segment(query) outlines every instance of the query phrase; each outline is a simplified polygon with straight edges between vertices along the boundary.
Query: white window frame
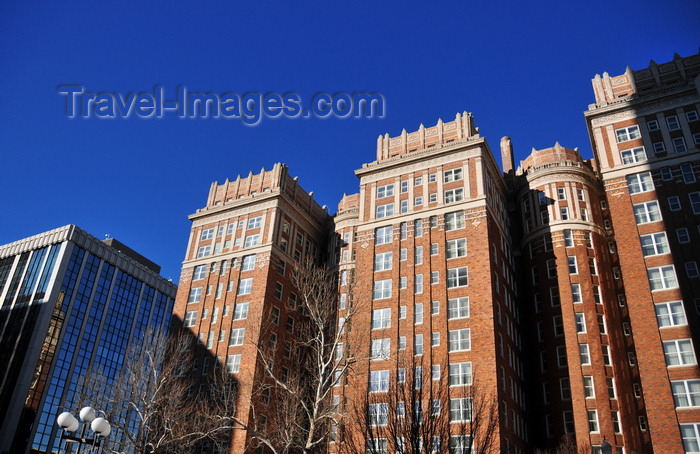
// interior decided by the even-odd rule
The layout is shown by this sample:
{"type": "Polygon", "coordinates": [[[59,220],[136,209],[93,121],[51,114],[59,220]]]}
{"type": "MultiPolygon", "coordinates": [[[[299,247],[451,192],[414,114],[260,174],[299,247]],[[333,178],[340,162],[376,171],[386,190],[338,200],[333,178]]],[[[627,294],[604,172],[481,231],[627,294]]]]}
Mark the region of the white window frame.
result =
{"type": "Polygon", "coordinates": [[[678,288],[678,282],[674,265],[667,265],[647,269],[648,278],[651,291],[658,291],[678,288]]]}
{"type": "Polygon", "coordinates": [[[639,125],[634,125],[626,127],[615,130],[616,138],[618,143],[641,138],[641,134],[639,130],[639,125]]]}
{"type": "Polygon", "coordinates": [[[462,329],[449,330],[449,347],[448,351],[451,352],[467,351],[471,350],[471,343],[470,328],[460,328],[462,329]]]}
{"type": "Polygon", "coordinates": [[[639,173],[633,174],[626,176],[628,187],[630,194],[636,194],[651,191],[655,189],[652,177],[650,172],[643,172],[639,173]]]}
{"type": "Polygon", "coordinates": [[[622,150],[620,152],[623,164],[631,164],[643,162],[647,161],[647,156],[644,147],[638,147],[622,150]]]}

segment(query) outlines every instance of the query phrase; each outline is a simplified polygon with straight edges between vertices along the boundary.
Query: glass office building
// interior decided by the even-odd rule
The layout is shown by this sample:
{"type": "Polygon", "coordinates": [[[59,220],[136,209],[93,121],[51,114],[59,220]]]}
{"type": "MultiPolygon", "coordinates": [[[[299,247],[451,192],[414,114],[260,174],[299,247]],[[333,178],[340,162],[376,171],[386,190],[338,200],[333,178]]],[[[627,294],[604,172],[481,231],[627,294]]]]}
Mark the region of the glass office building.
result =
{"type": "MultiPolygon", "coordinates": [[[[149,326],[159,330],[167,330],[177,287],[159,275],[160,267],[114,239],[100,241],[72,224],[0,247],[0,364],[4,365],[0,373],[0,452],[25,453],[58,452],[61,432],[56,424],[56,416],[66,409],[74,409],[82,381],[88,369],[97,369],[107,377],[116,377],[122,367],[127,347],[141,339],[149,326]]],[[[110,436],[110,443],[118,443],[119,433],[110,436]]]]}

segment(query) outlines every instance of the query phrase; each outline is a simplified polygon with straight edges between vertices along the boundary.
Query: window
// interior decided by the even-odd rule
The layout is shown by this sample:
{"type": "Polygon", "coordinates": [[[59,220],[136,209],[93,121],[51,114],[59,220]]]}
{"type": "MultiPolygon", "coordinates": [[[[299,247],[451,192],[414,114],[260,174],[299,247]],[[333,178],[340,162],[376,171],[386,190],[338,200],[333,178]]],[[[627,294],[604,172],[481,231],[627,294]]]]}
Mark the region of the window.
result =
{"type": "Polygon", "coordinates": [[[375,254],[374,271],[381,271],[390,270],[392,267],[392,263],[393,253],[390,251],[388,252],[379,253],[375,254]]]}
{"type": "Polygon", "coordinates": [[[661,155],[665,153],[665,144],[662,142],[656,142],[652,144],[652,145],[654,152],[657,155],[661,155]]]}
{"type": "Polygon", "coordinates": [[[672,140],[675,152],[679,154],[687,152],[687,149],[685,141],[683,137],[672,138],[672,140]]]}
{"type": "Polygon", "coordinates": [[[588,417],[588,421],[589,431],[592,432],[599,432],[598,418],[597,411],[598,410],[589,410],[587,411],[588,417]]]}
{"type": "Polygon", "coordinates": [[[579,347],[580,361],[582,365],[590,365],[590,359],[589,348],[588,344],[579,344],[579,347]]]}
{"type": "Polygon", "coordinates": [[[380,186],[377,189],[377,198],[382,198],[392,196],[394,195],[394,187],[393,183],[388,185],[380,186]]]}
{"type": "Polygon", "coordinates": [[[659,129],[658,121],[656,120],[651,120],[647,122],[647,127],[649,131],[654,131],[659,129]]]}
{"type": "Polygon", "coordinates": [[[680,125],[677,116],[673,115],[673,116],[666,117],[666,120],[668,127],[669,130],[676,130],[680,129],[680,125]]]}
{"type": "Polygon", "coordinates": [[[370,392],[387,392],[389,389],[389,370],[379,370],[377,371],[371,371],[370,376],[370,392]]]}
{"type": "Polygon", "coordinates": [[[390,298],[392,291],[392,279],[387,279],[385,280],[375,281],[374,285],[373,298],[376,299],[390,298]]]}
{"type": "Polygon", "coordinates": [[[406,193],[408,190],[408,180],[402,180],[400,184],[400,192],[402,193],[406,193]]]}
{"type": "Polygon", "coordinates": [[[675,271],[673,265],[664,266],[653,268],[649,268],[647,272],[650,286],[652,291],[674,288],[678,287],[675,271]]]}
{"type": "Polygon", "coordinates": [[[670,250],[665,232],[651,234],[640,236],[640,239],[642,247],[643,256],[650,256],[670,253],[670,250]]]}
{"type": "Polygon", "coordinates": [[[686,275],[687,273],[688,278],[696,278],[700,275],[700,271],[698,268],[697,262],[695,261],[690,261],[685,263],[686,275]]]}
{"type": "Polygon", "coordinates": [[[414,323],[417,324],[422,324],[423,322],[423,304],[421,303],[416,303],[414,306],[414,323]]]}
{"type": "Polygon", "coordinates": [[[435,173],[430,173],[429,176],[429,183],[432,183],[437,181],[437,174],[435,173]]]}
{"type": "Polygon", "coordinates": [[[389,328],[391,325],[391,308],[385,308],[383,309],[377,309],[373,310],[372,325],[372,329],[380,329],[389,328]]]}
{"type": "Polygon", "coordinates": [[[407,213],[408,211],[408,200],[401,200],[400,203],[400,213],[407,213]]]}
{"type": "Polygon", "coordinates": [[[684,448],[686,453],[696,452],[700,452],[700,423],[692,423],[690,424],[680,424],[680,427],[683,440],[684,448]]]}
{"type": "Polygon", "coordinates": [[[433,285],[439,283],[439,271],[432,271],[431,274],[431,285],[433,285]]]}
{"type": "Polygon", "coordinates": [[[422,177],[418,176],[414,178],[414,186],[418,186],[422,185],[422,177]]]}
{"type": "Polygon", "coordinates": [[[585,333],[586,331],[585,316],[583,313],[575,313],[575,317],[576,323],[577,333],[585,333]]]}
{"type": "Polygon", "coordinates": [[[597,319],[599,331],[600,334],[606,334],[607,332],[605,320],[605,316],[602,314],[597,314],[597,319]]]}
{"type": "Polygon", "coordinates": [[[682,339],[678,340],[663,341],[663,347],[666,359],[667,366],[675,366],[692,365],[696,364],[696,360],[691,340],[689,339],[682,339]]]}
{"type": "Polygon", "coordinates": [[[387,226],[385,227],[377,228],[375,234],[375,241],[377,245],[384,244],[392,242],[393,232],[393,226],[387,226]]]}
{"type": "Polygon", "coordinates": [[[214,230],[213,228],[209,228],[209,229],[202,230],[200,240],[207,240],[213,238],[214,234],[214,230]]]}
{"type": "Polygon", "coordinates": [[[567,258],[568,270],[569,274],[578,274],[577,261],[575,256],[568,256],[567,258]]]}
{"type": "Polygon", "coordinates": [[[234,355],[227,355],[226,368],[227,373],[236,373],[240,371],[241,356],[239,353],[234,355]]]}
{"type": "Polygon", "coordinates": [[[196,303],[201,301],[202,292],[202,288],[200,287],[196,287],[198,288],[191,288],[188,299],[188,304],[191,303],[196,303]]]}
{"type": "Polygon", "coordinates": [[[558,200],[566,200],[566,189],[562,187],[558,187],[560,188],[557,188],[557,194],[558,200]]]}
{"type": "Polygon", "coordinates": [[[414,257],[414,263],[415,265],[419,265],[423,263],[423,250],[422,246],[417,246],[416,248],[415,246],[414,257]]]}
{"type": "Polygon", "coordinates": [[[574,246],[573,237],[572,231],[567,229],[563,231],[565,243],[565,247],[572,247],[574,246]]]}
{"type": "Polygon", "coordinates": [[[198,249],[197,258],[200,258],[208,256],[211,254],[211,246],[203,246],[198,249]]]}
{"type": "Polygon", "coordinates": [[[422,196],[418,196],[414,198],[414,206],[421,206],[423,203],[423,198],[422,196]]]}
{"type": "Polygon", "coordinates": [[[692,208],[694,214],[700,214],[700,192],[689,193],[689,197],[692,208]]]}
{"type": "Polygon", "coordinates": [[[471,454],[472,450],[471,445],[472,447],[471,439],[471,435],[454,435],[450,436],[449,443],[449,454],[471,454]]]}
{"type": "Polygon", "coordinates": [[[449,333],[449,351],[452,352],[461,351],[465,351],[470,350],[470,328],[462,328],[464,329],[450,330],[449,333]]]}
{"type": "Polygon", "coordinates": [[[463,188],[454,188],[456,189],[452,189],[446,190],[444,195],[445,197],[445,203],[454,203],[460,201],[462,201],[464,197],[463,194],[463,188]]]}
{"type": "Polygon", "coordinates": [[[399,338],[399,342],[398,349],[400,350],[404,350],[406,347],[406,336],[400,336],[399,338]]]}
{"type": "Polygon", "coordinates": [[[457,398],[450,399],[450,422],[471,421],[471,398],[467,397],[457,398]]]}
{"type": "Polygon", "coordinates": [[[248,314],[249,303],[245,302],[247,303],[236,303],[233,316],[233,320],[239,320],[246,319],[248,314]]]}
{"type": "Polygon", "coordinates": [[[647,156],[643,147],[637,147],[632,149],[622,150],[621,155],[623,164],[630,164],[634,163],[643,162],[647,160],[647,156]]]}
{"type": "Polygon", "coordinates": [[[243,345],[244,336],[245,330],[245,328],[237,328],[231,330],[229,338],[229,346],[238,346],[243,345]]]}
{"type": "Polygon", "coordinates": [[[407,287],[407,277],[405,276],[400,276],[400,289],[406,289],[407,287]]]}
{"type": "Polygon", "coordinates": [[[390,204],[378,205],[376,208],[376,218],[378,219],[386,217],[391,216],[394,214],[394,204],[392,203],[388,203],[390,204]]]}
{"type": "Polygon", "coordinates": [[[617,139],[617,142],[622,142],[641,138],[641,134],[637,125],[633,125],[625,128],[618,129],[615,131],[617,139]]]}
{"type": "Polygon", "coordinates": [[[672,196],[668,198],[668,202],[670,211],[678,211],[682,209],[682,208],[679,197],[677,196],[672,196]]]}
{"type": "Polygon", "coordinates": [[[553,316],[553,324],[554,332],[555,336],[563,336],[564,333],[563,328],[563,323],[561,315],[557,315],[553,316]]]}
{"type": "Polygon", "coordinates": [[[419,219],[414,222],[414,234],[417,238],[418,237],[422,236],[422,228],[423,224],[421,219],[419,219]]]}
{"type": "Polygon", "coordinates": [[[458,238],[460,239],[451,240],[447,241],[447,247],[446,249],[447,259],[457,258],[460,257],[464,257],[467,255],[466,240],[465,238],[458,238]]]}
{"type": "Polygon", "coordinates": [[[593,377],[591,376],[584,376],[583,378],[584,390],[584,397],[587,398],[591,398],[595,397],[594,384],[593,377]]]}
{"type": "Polygon", "coordinates": [[[650,191],[654,189],[652,178],[650,172],[645,172],[643,173],[633,174],[627,176],[627,182],[630,193],[631,194],[646,192],[650,191]]]}
{"type": "Polygon", "coordinates": [[[382,339],[373,339],[371,346],[371,355],[372,359],[388,359],[390,356],[390,338],[384,338],[382,339]]]}
{"type": "Polygon", "coordinates": [[[575,303],[581,303],[582,301],[582,296],[581,291],[580,284],[571,284],[572,300],[575,303]]]}
{"type": "Polygon", "coordinates": [[[246,271],[253,270],[256,260],[256,255],[254,254],[243,257],[241,271],[246,271]]]}
{"type": "Polygon", "coordinates": [[[271,319],[274,325],[279,325],[280,313],[280,309],[276,307],[273,307],[271,311],[271,319]]]}
{"type": "Polygon", "coordinates": [[[388,423],[388,403],[379,403],[375,404],[368,404],[369,424],[372,426],[382,426],[388,423]]]}
{"type": "Polygon", "coordinates": [[[571,400],[571,395],[570,382],[569,378],[561,378],[560,381],[560,391],[561,399],[564,400],[571,400]]]}
{"type": "Polygon", "coordinates": [[[185,315],[183,323],[184,327],[190,327],[195,326],[197,317],[197,311],[187,311],[185,315]]]}
{"type": "Polygon", "coordinates": [[[244,278],[246,279],[241,279],[239,282],[238,290],[237,294],[240,295],[250,294],[252,290],[252,286],[253,278],[244,278]]]}
{"type": "MultiPolygon", "coordinates": [[[[457,230],[455,229],[465,228],[464,212],[458,211],[459,212],[447,213],[445,215],[445,227],[446,231],[457,230]]],[[[700,213],[700,193],[696,193],[698,194],[698,206],[697,213],[700,213]]]]}
{"type": "Polygon", "coordinates": [[[564,346],[558,346],[556,350],[558,367],[563,368],[567,367],[567,360],[566,347],[564,346]]]}
{"type": "Polygon", "coordinates": [[[246,236],[244,246],[245,248],[257,246],[260,242],[260,234],[252,234],[254,235],[250,235],[246,236]]]}
{"type": "Polygon", "coordinates": [[[696,180],[692,166],[692,164],[686,163],[680,165],[682,175],[683,177],[684,183],[688,184],[696,182],[696,180]]]}
{"type": "Polygon", "coordinates": [[[633,206],[634,214],[637,224],[641,224],[659,221],[662,219],[658,203],[657,201],[651,201],[642,203],[633,206]]]}
{"type": "Polygon", "coordinates": [[[444,183],[448,183],[453,181],[457,181],[462,179],[462,168],[456,168],[454,169],[446,170],[443,175],[444,183]]]}
{"type": "MultiPolygon", "coordinates": [[[[295,321],[294,317],[288,316],[286,322],[286,331],[293,334],[295,321]]],[[[339,318],[339,326],[338,331],[341,332],[343,331],[344,323],[345,322],[344,318],[339,318]]]]}
{"type": "Polygon", "coordinates": [[[693,111],[695,110],[691,111],[685,112],[687,121],[690,122],[696,121],[699,119],[697,111],[693,111]]]}
{"type": "Polygon", "coordinates": [[[593,257],[589,257],[589,273],[592,275],[597,275],[597,270],[596,259],[593,257]]]}
{"type": "Polygon", "coordinates": [[[199,280],[204,278],[206,274],[206,265],[199,265],[194,268],[192,280],[199,280]]]}
{"type": "Polygon", "coordinates": [[[449,386],[463,386],[472,384],[472,367],[471,362],[462,362],[460,363],[454,363],[449,365],[449,386]]]}
{"type": "Polygon", "coordinates": [[[687,228],[678,228],[680,229],[676,229],[677,238],[679,243],[683,244],[691,242],[690,241],[690,239],[687,228]]]}
{"type": "Polygon", "coordinates": [[[464,286],[468,285],[468,272],[467,267],[460,267],[456,268],[452,268],[447,270],[447,285],[448,289],[453,288],[464,286]]]}
{"type": "Polygon", "coordinates": [[[421,334],[416,334],[414,337],[414,354],[417,355],[422,355],[423,353],[423,335],[421,334]]]}
{"type": "Polygon", "coordinates": [[[247,229],[251,229],[258,228],[261,226],[262,218],[262,216],[258,216],[249,219],[247,229]]]}
{"type": "Polygon", "coordinates": [[[448,319],[453,319],[464,318],[469,317],[469,301],[468,297],[462,297],[456,298],[448,299],[448,319]]]}
{"type": "Polygon", "coordinates": [[[564,208],[560,208],[560,216],[562,220],[568,220],[569,218],[568,207],[562,207],[564,208]]]}
{"type": "Polygon", "coordinates": [[[672,381],[671,384],[674,400],[676,407],[696,407],[700,406],[700,380],[696,379],[689,380],[672,381]]]}

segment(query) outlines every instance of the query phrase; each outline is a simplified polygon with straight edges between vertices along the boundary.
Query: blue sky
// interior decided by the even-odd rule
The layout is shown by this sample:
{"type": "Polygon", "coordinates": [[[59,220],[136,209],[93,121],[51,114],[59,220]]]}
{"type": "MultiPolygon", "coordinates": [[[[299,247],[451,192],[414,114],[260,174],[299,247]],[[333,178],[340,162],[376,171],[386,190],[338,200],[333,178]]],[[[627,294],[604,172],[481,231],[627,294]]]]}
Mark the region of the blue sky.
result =
{"type": "Polygon", "coordinates": [[[479,130],[496,152],[502,135],[512,137],[517,161],[525,158],[531,149],[560,143],[590,157],[591,149],[582,113],[594,100],[590,80],[597,73],[621,74],[627,66],[641,70],[652,58],[659,63],[698,52],[700,41],[700,2],[688,0],[651,1],[507,2],[494,0],[461,2],[147,2],[1,3],[0,10],[0,203],[4,212],[0,232],[0,245],[73,222],[100,239],[108,233],[164,267],[162,274],[177,282],[191,224],[187,216],[204,205],[211,181],[222,181],[284,161],[303,186],[333,213],[342,194],[359,190],[354,170],[375,159],[377,135],[433,125],[440,118],[451,120],[457,112],[473,112],[479,130]],[[383,119],[264,119],[254,128],[234,119],[179,118],[174,112],[161,118],[67,118],[65,99],[57,90],[58,85],[81,85],[89,92],[151,92],[159,84],[172,99],[179,85],[198,92],[296,92],[307,102],[317,92],[380,92],[387,102],[383,119]]]}

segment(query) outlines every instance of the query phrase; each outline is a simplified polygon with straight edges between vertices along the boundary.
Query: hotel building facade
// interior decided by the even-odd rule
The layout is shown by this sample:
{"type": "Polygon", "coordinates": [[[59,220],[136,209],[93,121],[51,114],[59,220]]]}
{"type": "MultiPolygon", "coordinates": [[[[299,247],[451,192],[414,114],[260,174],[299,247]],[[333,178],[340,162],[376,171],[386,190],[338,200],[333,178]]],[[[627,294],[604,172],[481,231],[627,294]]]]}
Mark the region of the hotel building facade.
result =
{"type": "MultiPolygon", "coordinates": [[[[463,452],[469,436],[462,423],[471,418],[471,402],[462,392],[478,383],[479,392],[492,397],[498,414],[490,452],[521,453],[556,447],[565,436],[597,453],[608,443],[619,453],[700,452],[700,379],[695,350],[699,336],[700,282],[700,183],[700,54],[611,77],[606,73],[593,79],[595,101],[585,113],[595,157],[585,161],[577,150],[558,145],[533,152],[516,167],[509,137],[500,140],[501,169],[469,113],[458,114],[453,120],[377,139],[376,160],[357,170],[359,193],[343,196],[333,219],[290,177],[285,166],[212,186],[206,206],[195,214],[174,312],[199,336],[203,351],[251,386],[241,392],[245,418],[250,418],[260,403],[252,390],[259,358],[254,344],[294,342],[295,294],[288,275],[289,266],[309,254],[339,267],[339,323],[351,304],[360,309],[348,329],[361,343],[362,362],[335,386],[333,401],[339,403],[336,423],[329,432],[328,453],[348,452],[348,443],[360,439],[377,452],[394,452],[399,444],[391,435],[368,437],[353,427],[351,410],[358,402],[370,408],[367,418],[376,426],[386,425],[389,393],[420,369],[422,386],[444,386],[448,397],[441,402],[422,401],[422,409],[440,414],[453,426],[447,439],[422,442],[443,452],[463,452]]],[[[233,453],[250,445],[250,434],[234,434],[233,453]]],[[[298,373],[280,348],[279,366],[298,373]]]]}

